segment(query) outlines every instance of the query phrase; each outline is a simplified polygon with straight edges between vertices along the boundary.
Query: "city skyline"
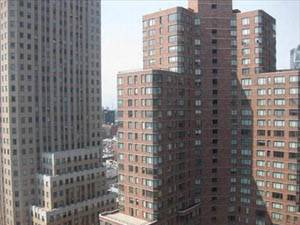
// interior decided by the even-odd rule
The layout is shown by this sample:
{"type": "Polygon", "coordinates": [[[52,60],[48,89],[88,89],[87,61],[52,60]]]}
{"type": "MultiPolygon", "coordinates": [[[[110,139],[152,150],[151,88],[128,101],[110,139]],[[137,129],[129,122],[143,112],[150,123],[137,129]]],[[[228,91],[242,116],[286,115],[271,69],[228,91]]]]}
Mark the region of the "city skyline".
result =
{"type": "Polygon", "coordinates": [[[300,225],[300,41],[300,0],[47,0],[0,0],[0,210],[0,225],[300,225]]]}
{"type": "MultiPolygon", "coordinates": [[[[116,109],[116,74],[120,71],[131,69],[138,69],[142,68],[142,34],[140,31],[142,27],[141,17],[145,14],[162,9],[178,6],[187,6],[187,2],[183,0],[174,0],[164,1],[150,0],[139,2],[132,0],[122,0],[108,1],[104,0],[102,3],[102,55],[105,55],[102,60],[102,79],[105,83],[102,89],[103,106],[116,109]],[[123,35],[117,35],[120,31],[123,35]],[[120,18],[122,18],[122,23],[120,23],[120,18]]],[[[279,0],[272,1],[266,0],[233,0],[233,8],[237,8],[243,11],[249,11],[257,9],[262,9],[275,18],[277,22],[277,69],[289,69],[290,63],[290,50],[299,44],[300,36],[300,2],[292,0],[285,1],[279,0]]]]}

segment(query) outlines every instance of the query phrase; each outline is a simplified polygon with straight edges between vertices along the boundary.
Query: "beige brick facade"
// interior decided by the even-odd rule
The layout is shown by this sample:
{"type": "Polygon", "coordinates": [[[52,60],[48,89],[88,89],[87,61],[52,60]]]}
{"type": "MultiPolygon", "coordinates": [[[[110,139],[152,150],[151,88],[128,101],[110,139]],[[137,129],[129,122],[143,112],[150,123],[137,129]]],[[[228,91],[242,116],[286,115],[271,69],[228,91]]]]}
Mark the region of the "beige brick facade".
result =
{"type": "Polygon", "coordinates": [[[1,23],[0,37],[1,45],[1,80],[1,112],[0,193],[0,225],[23,225],[36,224],[95,224],[99,212],[112,206],[110,196],[103,197],[106,186],[101,163],[101,69],[101,26],[101,12],[100,0],[79,1],[73,0],[43,0],[39,1],[25,0],[12,1],[8,0],[0,0],[1,23]],[[62,164],[57,164],[53,160],[50,166],[43,161],[46,154],[59,155],[61,151],[66,155],[65,161],[74,154],[85,156],[89,152],[93,151],[93,158],[85,163],[72,161],[70,168],[62,164]],[[77,181],[76,174],[80,174],[85,180],[94,174],[94,181],[88,182],[77,181]],[[65,185],[59,191],[50,184],[57,179],[65,185]],[[85,190],[80,198],[71,197],[75,190],[81,188],[85,190]],[[70,221],[70,216],[75,214],[84,221],[76,220],[74,216],[70,221]],[[66,185],[67,180],[73,179],[73,184],[66,185]],[[54,197],[55,192],[60,192],[59,197],[54,197]]]}

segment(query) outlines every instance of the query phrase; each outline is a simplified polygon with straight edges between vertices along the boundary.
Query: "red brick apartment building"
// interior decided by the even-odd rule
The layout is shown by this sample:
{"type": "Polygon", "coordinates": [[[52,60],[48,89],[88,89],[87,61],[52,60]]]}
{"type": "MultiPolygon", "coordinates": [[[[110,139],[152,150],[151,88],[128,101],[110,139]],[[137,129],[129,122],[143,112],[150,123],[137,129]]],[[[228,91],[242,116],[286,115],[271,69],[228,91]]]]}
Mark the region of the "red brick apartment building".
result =
{"type": "Polygon", "coordinates": [[[119,119],[121,127],[119,131],[119,175],[120,190],[118,211],[100,214],[100,225],[248,225],[280,225],[300,223],[299,202],[299,71],[276,71],[276,20],[262,10],[243,12],[232,10],[232,0],[188,0],[188,9],[177,7],[149,14],[143,17],[143,38],[144,70],[140,71],[122,73],[118,75],[118,87],[119,119]]]}

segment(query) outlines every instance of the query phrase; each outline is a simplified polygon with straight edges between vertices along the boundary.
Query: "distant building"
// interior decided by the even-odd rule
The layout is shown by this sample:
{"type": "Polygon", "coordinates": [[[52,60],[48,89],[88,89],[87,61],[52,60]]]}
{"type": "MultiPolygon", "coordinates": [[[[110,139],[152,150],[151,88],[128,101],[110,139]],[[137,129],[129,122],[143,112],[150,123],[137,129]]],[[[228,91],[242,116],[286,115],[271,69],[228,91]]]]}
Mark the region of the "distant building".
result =
{"type": "Polygon", "coordinates": [[[104,124],[114,124],[115,122],[115,110],[104,109],[103,112],[103,120],[104,124]]]}
{"type": "Polygon", "coordinates": [[[300,69],[300,43],[297,48],[292,49],[290,53],[290,65],[291,69],[300,69]]]}

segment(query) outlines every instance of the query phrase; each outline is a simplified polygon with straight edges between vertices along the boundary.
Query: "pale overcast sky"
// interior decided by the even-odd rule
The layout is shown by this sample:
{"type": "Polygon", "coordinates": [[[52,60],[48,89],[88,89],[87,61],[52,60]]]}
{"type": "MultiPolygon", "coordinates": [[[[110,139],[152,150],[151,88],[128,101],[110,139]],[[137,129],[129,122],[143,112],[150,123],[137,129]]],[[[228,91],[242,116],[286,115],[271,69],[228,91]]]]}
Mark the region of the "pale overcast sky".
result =
{"type": "MultiPolygon", "coordinates": [[[[187,7],[187,0],[102,0],[102,86],[103,106],[116,108],[116,75],[118,71],[142,68],[142,15],[171,7],[180,6],[187,7]]],[[[264,10],[277,20],[277,69],[289,69],[289,51],[300,43],[300,0],[233,0],[234,5],[233,8],[243,11],[248,11],[258,9],[264,10]]]]}

